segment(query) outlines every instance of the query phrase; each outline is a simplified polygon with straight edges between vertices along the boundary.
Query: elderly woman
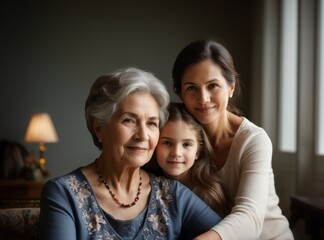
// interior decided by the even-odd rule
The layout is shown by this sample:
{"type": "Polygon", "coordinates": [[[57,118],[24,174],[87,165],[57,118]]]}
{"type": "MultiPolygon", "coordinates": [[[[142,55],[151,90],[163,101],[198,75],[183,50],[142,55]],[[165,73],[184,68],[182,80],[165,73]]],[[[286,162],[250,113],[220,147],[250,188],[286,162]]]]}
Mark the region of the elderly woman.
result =
{"type": "Polygon", "coordinates": [[[167,106],[169,102],[169,96],[163,84],[150,73],[134,68],[127,68],[115,72],[110,75],[99,77],[92,87],[86,103],[85,110],[87,125],[96,146],[101,150],[101,155],[87,166],[79,168],[68,174],[48,181],[44,187],[41,199],[41,209],[39,229],[39,235],[40,239],[135,239],[191,239],[208,230],[220,221],[220,217],[187,188],[176,181],[154,176],[140,168],[151,159],[159,138],[159,129],[167,118],[167,106]]]}

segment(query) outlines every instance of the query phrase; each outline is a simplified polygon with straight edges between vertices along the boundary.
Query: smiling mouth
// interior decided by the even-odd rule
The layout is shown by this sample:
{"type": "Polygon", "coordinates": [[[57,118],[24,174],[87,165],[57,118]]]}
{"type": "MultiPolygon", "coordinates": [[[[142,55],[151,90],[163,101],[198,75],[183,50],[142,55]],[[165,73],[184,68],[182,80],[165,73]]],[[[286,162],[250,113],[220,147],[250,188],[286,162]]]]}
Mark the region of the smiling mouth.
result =
{"type": "Polygon", "coordinates": [[[176,161],[167,161],[167,163],[172,164],[184,164],[184,162],[176,161]]]}
{"type": "Polygon", "coordinates": [[[215,107],[203,107],[201,108],[196,108],[197,111],[204,113],[208,112],[215,107]]]}
{"type": "Polygon", "coordinates": [[[141,147],[128,147],[129,149],[137,152],[146,152],[147,150],[147,148],[141,147]]]}

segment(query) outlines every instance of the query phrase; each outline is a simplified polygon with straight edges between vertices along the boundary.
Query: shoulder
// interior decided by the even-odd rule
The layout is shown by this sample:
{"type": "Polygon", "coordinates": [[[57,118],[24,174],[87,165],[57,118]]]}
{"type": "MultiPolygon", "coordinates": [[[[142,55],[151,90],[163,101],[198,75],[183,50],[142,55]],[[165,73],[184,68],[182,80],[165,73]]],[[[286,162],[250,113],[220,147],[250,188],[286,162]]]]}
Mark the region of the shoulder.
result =
{"type": "Polygon", "coordinates": [[[80,186],[81,185],[85,185],[84,182],[85,180],[79,168],[67,174],[53,178],[49,180],[45,183],[42,191],[42,195],[48,195],[57,196],[57,192],[66,194],[67,190],[70,191],[77,191],[77,190],[80,186]]]}
{"type": "Polygon", "coordinates": [[[68,179],[74,178],[77,179],[81,180],[82,178],[82,174],[80,170],[80,168],[78,168],[66,174],[59,176],[53,178],[46,181],[45,186],[48,185],[55,184],[53,183],[61,184],[68,181],[68,179]]]}
{"type": "Polygon", "coordinates": [[[166,198],[170,200],[171,202],[180,204],[184,204],[185,202],[190,203],[196,204],[198,202],[202,202],[202,200],[193,192],[187,187],[178,181],[176,180],[166,178],[162,176],[156,176],[150,173],[152,190],[159,198],[166,198]]]}
{"type": "Polygon", "coordinates": [[[246,163],[248,167],[253,161],[254,165],[252,166],[256,166],[256,164],[266,164],[267,167],[269,167],[271,162],[272,156],[272,144],[271,140],[268,135],[264,129],[256,125],[247,119],[245,118],[237,132],[234,138],[232,145],[232,149],[231,153],[233,159],[240,159],[239,163],[246,163]]]}
{"type": "Polygon", "coordinates": [[[191,190],[177,180],[167,178],[163,176],[157,176],[151,173],[149,173],[150,177],[151,185],[156,188],[161,190],[164,192],[169,192],[169,193],[177,191],[187,191],[187,190],[191,191],[191,190]]]}
{"type": "Polygon", "coordinates": [[[152,190],[155,191],[161,191],[162,193],[169,194],[173,193],[174,189],[177,184],[177,181],[170,179],[166,178],[163,176],[157,176],[151,173],[149,173],[151,184],[152,190]]]}
{"type": "Polygon", "coordinates": [[[247,132],[251,134],[257,134],[262,133],[266,134],[265,130],[261,127],[256,125],[256,124],[252,122],[248,119],[247,118],[243,118],[243,120],[239,128],[239,130],[243,132],[247,132]]]}
{"type": "Polygon", "coordinates": [[[259,144],[264,144],[272,146],[271,140],[268,135],[264,129],[258,126],[246,118],[244,118],[235,136],[235,138],[241,141],[241,143],[247,143],[261,145],[259,144]]]}

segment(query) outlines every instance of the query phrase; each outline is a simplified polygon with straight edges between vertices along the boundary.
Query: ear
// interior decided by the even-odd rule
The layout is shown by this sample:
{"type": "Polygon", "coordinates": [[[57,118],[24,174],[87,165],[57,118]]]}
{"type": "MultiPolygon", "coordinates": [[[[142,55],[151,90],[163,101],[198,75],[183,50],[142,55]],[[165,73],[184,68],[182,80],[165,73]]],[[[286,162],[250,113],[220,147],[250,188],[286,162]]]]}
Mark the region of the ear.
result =
{"type": "Polygon", "coordinates": [[[200,150],[198,150],[195,157],[195,161],[197,161],[199,159],[200,155],[200,150]]]}
{"type": "Polygon", "coordinates": [[[93,125],[93,129],[97,137],[97,139],[101,140],[103,136],[103,129],[102,127],[97,120],[94,120],[93,125]]]}
{"type": "Polygon", "coordinates": [[[233,82],[229,87],[229,95],[231,99],[233,95],[235,90],[235,86],[236,82],[233,82]]]}

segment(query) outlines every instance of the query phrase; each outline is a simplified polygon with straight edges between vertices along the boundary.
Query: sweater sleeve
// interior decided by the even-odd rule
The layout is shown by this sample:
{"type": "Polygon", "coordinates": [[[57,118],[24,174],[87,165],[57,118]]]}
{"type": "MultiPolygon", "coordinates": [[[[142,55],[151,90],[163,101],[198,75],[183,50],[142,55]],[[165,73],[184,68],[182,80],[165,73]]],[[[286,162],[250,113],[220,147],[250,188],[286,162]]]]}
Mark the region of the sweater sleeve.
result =
{"type": "Polygon", "coordinates": [[[74,219],[68,198],[67,190],[59,181],[55,181],[49,180],[43,188],[41,198],[41,209],[40,216],[39,225],[38,229],[39,239],[54,240],[58,239],[63,240],[70,240],[77,239],[76,230],[74,219]]]}
{"type": "Polygon", "coordinates": [[[271,163],[272,155],[272,144],[270,139],[263,129],[258,128],[249,133],[249,131],[241,136],[233,147],[235,147],[235,154],[230,157],[238,158],[234,160],[237,165],[237,169],[231,169],[232,172],[226,174],[238,175],[238,186],[236,195],[234,199],[234,206],[230,214],[227,216],[217,225],[212,229],[219,233],[223,240],[240,239],[259,239],[263,226],[267,204],[269,188],[269,176],[272,171],[271,163]]]}

